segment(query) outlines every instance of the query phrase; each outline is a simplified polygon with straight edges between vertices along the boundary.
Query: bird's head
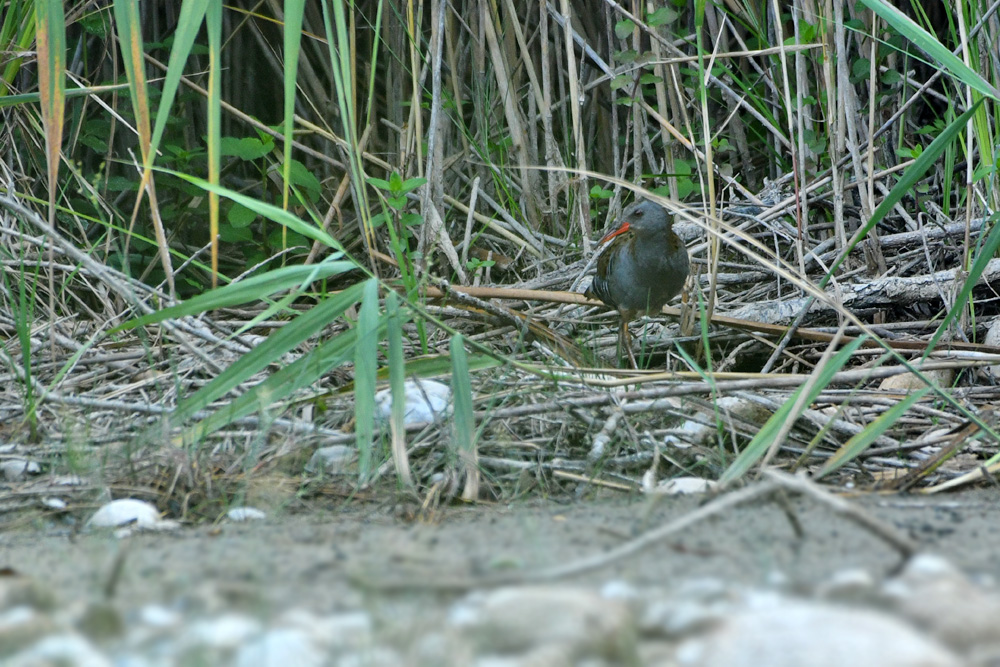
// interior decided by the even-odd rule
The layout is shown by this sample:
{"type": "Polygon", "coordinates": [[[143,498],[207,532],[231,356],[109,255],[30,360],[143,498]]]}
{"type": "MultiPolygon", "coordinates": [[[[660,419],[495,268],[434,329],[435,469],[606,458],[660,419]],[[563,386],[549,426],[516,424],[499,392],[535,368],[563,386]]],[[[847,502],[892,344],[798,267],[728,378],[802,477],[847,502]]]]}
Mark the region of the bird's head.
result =
{"type": "Polygon", "coordinates": [[[650,201],[644,201],[632,203],[624,212],[621,217],[619,226],[600,240],[602,244],[611,239],[627,232],[632,232],[639,237],[666,234],[671,230],[672,219],[662,207],[650,201]]]}

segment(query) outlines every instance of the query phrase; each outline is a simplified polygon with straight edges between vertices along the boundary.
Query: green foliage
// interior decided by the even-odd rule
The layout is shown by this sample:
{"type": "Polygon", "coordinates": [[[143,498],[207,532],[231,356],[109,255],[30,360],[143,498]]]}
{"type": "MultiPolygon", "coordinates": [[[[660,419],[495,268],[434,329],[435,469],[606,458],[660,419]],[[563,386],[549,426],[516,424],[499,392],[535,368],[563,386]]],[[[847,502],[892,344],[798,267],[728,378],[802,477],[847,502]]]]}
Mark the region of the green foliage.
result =
{"type": "MultiPolygon", "coordinates": [[[[394,242],[398,239],[407,244],[415,233],[414,229],[423,223],[422,218],[418,214],[406,211],[408,194],[415,191],[426,183],[426,178],[413,178],[404,180],[397,172],[393,172],[388,180],[371,177],[367,178],[368,183],[384,193],[384,200],[390,210],[372,216],[371,221],[372,225],[377,227],[388,223],[394,242]]],[[[405,246],[401,242],[400,249],[405,246]]]]}

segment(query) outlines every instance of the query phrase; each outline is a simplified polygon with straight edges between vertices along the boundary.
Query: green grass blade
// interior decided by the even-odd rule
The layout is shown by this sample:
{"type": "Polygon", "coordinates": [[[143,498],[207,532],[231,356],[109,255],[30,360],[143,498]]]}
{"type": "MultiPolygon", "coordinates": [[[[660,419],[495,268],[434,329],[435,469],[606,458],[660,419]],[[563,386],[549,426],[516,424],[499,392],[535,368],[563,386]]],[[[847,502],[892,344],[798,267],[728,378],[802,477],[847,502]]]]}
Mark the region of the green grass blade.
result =
{"type": "Polygon", "coordinates": [[[345,310],[358,302],[367,283],[359,283],[330,298],[325,300],[274,332],[250,352],[240,358],[198,391],[180,402],[172,415],[178,424],[189,418],[269,365],[279,361],[282,356],[322,330],[328,323],[342,316],[345,310]]]}
{"type": "MultiPolygon", "coordinates": [[[[284,91],[284,154],[282,176],[282,208],[288,210],[289,186],[291,178],[292,153],[297,75],[300,51],[304,5],[304,0],[285,0],[283,34],[284,43],[283,58],[284,77],[283,81],[284,91]]],[[[286,239],[283,235],[283,246],[286,239]]]]}
{"type": "Polygon", "coordinates": [[[962,311],[971,295],[973,289],[985,270],[990,260],[994,258],[1000,246],[1000,225],[995,224],[991,230],[985,242],[981,248],[953,305],[939,326],[931,340],[928,344],[923,356],[926,359],[945,333],[950,325],[962,311]]]}
{"type": "Polygon", "coordinates": [[[398,480],[405,486],[413,487],[413,480],[406,451],[405,428],[405,382],[406,368],[402,340],[403,336],[402,319],[402,312],[399,306],[399,296],[391,289],[386,297],[388,357],[388,369],[392,402],[390,421],[390,428],[392,440],[392,454],[398,480]]]}
{"type": "MultiPolygon", "coordinates": [[[[799,387],[789,398],[770,418],[719,479],[721,484],[726,484],[740,478],[756,463],[763,457],[786,421],[799,419],[800,414],[793,414],[792,410],[803,388],[799,387]]],[[[842,348],[821,371],[820,376],[813,385],[810,393],[803,405],[803,409],[807,408],[827,386],[834,376],[847,362],[867,337],[861,336],[842,348]]]]}
{"type": "Polygon", "coordinates": [[[355,329],[351,329],[320,345],[309,353],[291,364],[282,367],[265,380],[204,419],[185,432],[184,439],[189,442],[195,442],[238,419],[283,400],[297,391],[310,386],[333,368],[349,360],[354,349],[357,337],[355,329]]]}
{"type": "Polygon", "coordinates": [[[340,242],[317,226],[308,224],[293,214],[281,208],[211,183],[202,179],[183,173],[165,169],[159,169],[164,173],[170,174],[195,185],[209,192],[213,192],[244,206],[257,214],[327,246],[346,253],[340,242]]]}
{"type": "Polygon", "coordinates": [[[163,80],[161,95],[155,123],[150,144],[150,149],[147,155],[148,161],[147,168],[151,167],[156,155],[163,133],[171,114],[171,107],[182,77],[185,64],[202,24],[209,0],[184,0],[181,5],[166,73],[163,80]]]}
{"type": "MultiPolygon", "coordinates": [[[[209,44],[209,67],[207,93],[207,130],[208,182],[216,186],[220,185],[221,143],[221,82],[222,4],[219,0],[210,4],[205,19],[209,44]]],[[[218,285],[219,236],[219,193],[209,192],[209,220],[210,228],[212,288],[218,285]]]]}
{"type": "Polygon", "coordinates": [[[927,387],[912,394],[889,409],[870,424],[865,429],[848,440],[845,444],[841,446],[816,475],[814,479],[819,479],[841,467],[857,457],[901,418],[909,408],[929,393],[931,388],[927,387]]]}
{"type": "Polygon", "coordinates": [[[890,25],[925,53],[930,59],[943,68],[960,81],[987,96],[1000,101],[1000,93],[976,72],[970,68],[936,38],[899,10],[881,0],[860,0],[863,4],[880,16],[890,25]]]}
{"type": "Polygon", "coordinates": [[[478,496],[478,476],[476,447],[477,435],[474,422],[471,381],[467,356],[464,346],[464,337],[456,332],[450,340],[450,350],[452,362],[452,390],[454,410],[453,417],[453,435],[458,457],[466,471],[466,481],[463,492],[463,498],[470,501],[475,500],[478,496]]]}
{"type": "Polygon", "coordinates": [[[899,181],[876,208],[870,220],[857,231],[841,254],[834,262],[825,276],[819,283],[819,287],[825,287],[837,269],[846,259],[852,250],[892,209],[905,196],[910,193],[915,185],[931,167],[935,165],[949,144],[959,136],[982,103],[981,99],[940,133],[903,174],[899,181]]]}
{"type": "Polygon", "coordinates": [[[45,131],[46,157],[48,172],[50,223],[54,218],[55,197],[59,189],[57,184],[65,110],[65,24],[63,4],[60,0],[39,0],[35,6],[37,26],[36,39],[38,58],[39,91],[41,100],[42,117],[45,131]]]}
{"type": "Polygon", "coordinates": [[[378,282],[374,279],[370,279],[363,284],[362,304],[357,324],[358,337],[355,349],[355,432],[359,455],[359,475],[362,482],[368,479],[373,466],[373,454],[376,376],[377,366],[379,315],[378,282]]]}
{"type": "Polygon", "coordinates": [[[179,304],[125,322],[110,331],[114,333],[164,321],[169,319],[199,314],[209,310],[237,305],[259,300],[273,293],[294,289],[304,289],[313,282],[358,268],[352,261],[326,261],[315,265],[284,267],[200,294],[179,304]]]}

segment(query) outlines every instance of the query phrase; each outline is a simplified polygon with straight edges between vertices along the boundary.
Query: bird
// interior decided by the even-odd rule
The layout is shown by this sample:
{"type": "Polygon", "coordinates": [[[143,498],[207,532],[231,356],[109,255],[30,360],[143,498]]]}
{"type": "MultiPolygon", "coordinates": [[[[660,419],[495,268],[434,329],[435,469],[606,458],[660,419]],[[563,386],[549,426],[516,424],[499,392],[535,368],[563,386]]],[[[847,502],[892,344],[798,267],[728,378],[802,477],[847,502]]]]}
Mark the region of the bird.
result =
{"type": "Polygon", "coordinates": [[[595,298],[619,311],[620,319],[618,346],[618,359],[624,346],[633,367],[637,369],[627,325],[640,314],[658,313],[666,303],[681,292],[689,272],[689,258],[685,245],[673,230],[673,219],[664,208],[647,199],[633,203],[625,209],[616,228],[603,238],[599,245],[611,241],[598,258],[596,275],[584,295],[589,298],[595,298]]]}

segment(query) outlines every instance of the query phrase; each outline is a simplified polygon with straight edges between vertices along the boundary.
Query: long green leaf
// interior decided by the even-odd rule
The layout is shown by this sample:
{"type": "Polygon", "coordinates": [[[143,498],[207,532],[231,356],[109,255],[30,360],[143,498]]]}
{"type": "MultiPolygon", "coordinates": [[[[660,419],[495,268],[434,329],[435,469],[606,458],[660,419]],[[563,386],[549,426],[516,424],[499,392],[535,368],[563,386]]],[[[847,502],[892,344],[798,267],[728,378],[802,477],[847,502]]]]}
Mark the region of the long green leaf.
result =
{"type": "Polygon", "coordinates": [[[857,231],[841,254],[833,263],[827,273],[819,283],[819,287],[825,287],[835,273],[836,269],[846,260],[852,250],[892,209],[903,197],[907,195],[928,170],[937,163],[938,158],[942,155],[949,144],[958,137],[982,103],[982,99],[957,118],[940,133],[903,174],[899,181],[876,208],[870,220],[857,231]]]}
{"type": "Polygon", "coordinates": [[[282,367],[264,381],[186,431],[184,438],[190,442],[194,442],[240,418],[285,399],[297,391],[310,386],[333,368],[346,362],[351,358],[357,339],[357,329],[350,329],[323,343],[306,355],[291,364],[282,367]]]}
{"type": "Polygon", "coordinates": [[[362,482],[367,480],[373,465],[373,452],[377,355],[379,320],[378,283],[376,279],[370,279],[364,283],[362,303],[357,324],[358,340],[355,350],[355,428],[356,440],[359,452],[359,472],[362,482]]]}
{"type": "Polygon", "coordinates": [[[171,107],[183,74],[183,69],[202,24],[209,0],[183,0],[178,17],[166,73],[163,82],[160,100],[147,158],[149,162],[144,166],[148,168],[152,166],[164,131],[170,116],[171,107]]]}
{"type": "Polygon", "coordinates": [[[973,289],[985,270],[988,264],[1000,248],[1000,225],[994,224],[985,242],[981,248],[971,268],[953,305],[939,326],[931,340],[928,344],[923,356],[925,360],[935,347],[950,325],[962,311],[971,295],[973,289]]]}
{"type": "Polygon", "coordinates": [[[157,170],[170,174],[195,185],[209,192],[213,192],[244,206],[261,216],[283,225],[302,235],[342,252],[346,252],[340,242],[317,226],[308,224],[293,214],[281,208],[214,184],[194,176],[166,169],[157,170]]]}
{"type": "Polygon", "coordinates": [[[144,326],[175,318],[199,314],[209,310],[232,306],[259,300],[274,293],[299,288],[304,289],[313,282],[358,268],[352,261],[328,261],[314,265],[284,267],[200,294],[179,304],[124,322],[110,331],[112,333],[144,326]]]}
{"type": "Polygon", "coordinates": [[[462,498],[473,502],[478,496],[478,472],[476,468],[477,454],[477,435],[474,422],[471,381],[467,356],[464,346],[464,337],[457,332],[451,338],[449,347],[452,360],[453,434],[455,445],[459,459],[462,463],[466,473],[466,481],[462,498]]]}
{"type": "MultiPolygon", "coordinates": [[[[297,86],[297,74],[300,50],[304,4],[304,0],[285,0],[283,32],[284,46],[284,77],[283,81],[284,93],[284,147],[282,197],[282,208],[288,209],[289,184],[291,179],[292,151],[294,123],[295,101],[297,86]]],[[[283,234],[283,245],[287,235],[283,234]]]]}
{"type": "MultiPolygon", "coordinates": [[[[207,134],[208,182],[216,186],[220,185],[221,143],[221,83],[222,5],[221,0],[213,0],[208,7],[205,19],[209,44],[209,66],[207,94],[207,134]]],[[[219,196],[217,192],[209,192],[209,220],[210,228],[212,288],[216,287],[218,282],[219,196]]]]}
{"type": "Polygon", "coordinates": [[[35,6],[37,26],[36,41],[38,60],[39,91],[42,103],[42,116],[46,137],[46,157],[48,172],[50,222],[54,221],[55,198],[58,191],[57,180],[59,167],[65,105],[65,24],[63,3],[58,0],[38,0],[35,6]]]}
{"type": "Polygon", "coordinates": [[[901,418],[911,406],[920,400],[932,390],[929,386],[912,394],[889,409],[860,432],[856,434],[840,447],[816,475],[814,479],[819,479],[836,470],[857,457],[901,418]]]}
{"type": "MultiPolygon", "coordinates": [[[[772,416],[733,462],[720,478],[720,484],[727,484],[743,476],[764,455],[787,420],[797,420],[802,413],[793,414],[792,410],[803,388],[799,387],[789,398],[772,416]]],[[[803,410],[813,403],[815,399],[827,386],[835,373],[839,371],[866,339],[866,336],[861,336],[851,342],[835,354],[828,364],[822,369],[807,398],[802,405],[803,410]]]]}
{"type": "Polygon", "coordinates": [[[367,283],[359,283],[330,298],[323,301],[273,333],[249,353],[241,357],[197,392],[181,401],[172,416],[177,423],[184,421],[271,364],[279,361],[282,356],[322,330],[328,323],[343,315],[346,309],[357,303],[367,283]]]}
{"type": "Polygon", "coordinates": [[[881,17],[915,45],[927,54],[929,58],[963,83],[995,100],[1000,100],[1000,93],[976,72],[969,67],[936,38],[899,10],[881,0],[861,0],[863,4],[881,17]]]}

